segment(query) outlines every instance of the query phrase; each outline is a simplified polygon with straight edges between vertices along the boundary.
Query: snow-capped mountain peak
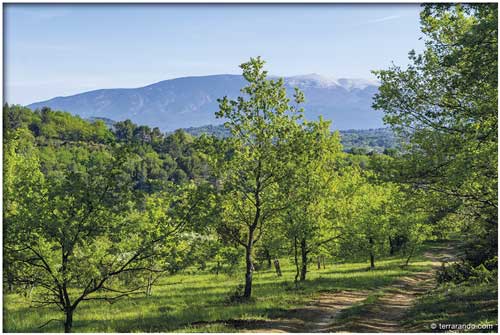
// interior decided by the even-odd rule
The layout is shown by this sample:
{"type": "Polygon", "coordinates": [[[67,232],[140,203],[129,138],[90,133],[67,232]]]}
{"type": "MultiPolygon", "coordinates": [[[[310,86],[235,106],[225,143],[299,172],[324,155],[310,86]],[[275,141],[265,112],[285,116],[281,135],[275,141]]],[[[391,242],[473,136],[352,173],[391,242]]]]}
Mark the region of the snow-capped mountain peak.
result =
{"type": "Polygon", "coordinates": [[[304,87],[309,87],[324,88],[340,86],[338,82],[333,78],[321,75],[314,73],[309,74],[293,76],[285,78],[285,82],[289,85],[299,87],[299,88],[304,87]]]}
{"type": "Polygon", "coordinates": [[[357,89],[365,89],[366,87],[373,86],[378,86],[379,84],[376,80],[364,79],[359,78],[351,79],[342,78],[337,80],[340,86],[341,86],[348,90],[357,89]]]}

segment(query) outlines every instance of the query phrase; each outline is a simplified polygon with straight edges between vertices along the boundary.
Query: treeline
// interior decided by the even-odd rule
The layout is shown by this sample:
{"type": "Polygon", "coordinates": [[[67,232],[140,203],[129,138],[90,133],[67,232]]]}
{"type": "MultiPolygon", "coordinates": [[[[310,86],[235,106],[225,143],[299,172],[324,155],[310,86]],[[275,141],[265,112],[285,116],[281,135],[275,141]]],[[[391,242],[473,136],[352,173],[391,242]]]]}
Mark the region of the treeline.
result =
{"type": "Polygon", "coordinates": [[[384,153],[390,155],[394,154],[397,150],[401,149],[401,139],[398,138],[390,128],[379,128],[377,129],[357,129],[340,131],[343,147],[346,152],[359,153],[370,153],[374,152],[379,153],[384,153]]]}
{"type": "MultiPolygon", "coordinates": [[[[380,128],[376,129],[361,129],[339,130],[341,143],[344,151],[357,154],[384,153],[389,155],[394,153],[396,149],[400,148],[400,142],[401,142],[389,128],[380,128]]],[[[231,136],[230,131],[223,125],[207,125],[205,126],[185,128],[184,131],[196,137],[203,134],[215,136],[219,138],[223,138],[231,136]]]]}
{"type": "Polygon", "coordinates": [[[306,280],[310,265],[327,257],[339,261],[350,259],[366,260],[373,270],[380,256],[403,254],[407,265],[423,240],[460,234],[467,243],[461,263],[443,269],[440,279],[468,284],[495,280],[497,268],[497,164],[497,128],[496,25],[496,5],[428,5],[422,13],[423,31],[429,36],[425,56],[409,55],[413,65],[404,70],[397,67],[377,73],[382,83],[373,105],[387,112],[385,120],[408,143],[387,155],[344,152],[338,132],[331,133],[328,120],[305,120],[300,105],[305,98],[298,88],[291,103],[282,80],[269,80],[260,57],[240,65],[247,84],[235,101],[221,96],[217,116],[226,120],[225,127],[232,136],[222,137],[203,135],[195,138],[181,130],[169,134],[127,121],[119,122],[110,130],[101,119],[93,122],[46,108],[34,112],[19,106],[4,106],[4,288],[29,295],[33,306],[53,306],[65,314],[64,329],[70,332],[76,307],[87,300],[112,301],[133,294],[151,295],[158,279],[193,265],[201,271],[240,274],[244,283],[231,298],[235,301],[252,299],[253,273],[274,264],[279,277],[279,259],[289,258],[295,266],[295,286],[306,280]],[[456,29],[446,29],[452,16],[456,29]]]}

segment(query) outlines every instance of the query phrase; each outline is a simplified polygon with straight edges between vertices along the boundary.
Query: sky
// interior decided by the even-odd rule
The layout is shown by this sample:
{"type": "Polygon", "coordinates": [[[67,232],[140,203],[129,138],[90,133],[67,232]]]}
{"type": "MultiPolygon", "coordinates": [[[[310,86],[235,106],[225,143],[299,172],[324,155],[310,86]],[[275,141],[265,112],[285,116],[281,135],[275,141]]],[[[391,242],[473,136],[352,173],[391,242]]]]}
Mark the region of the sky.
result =
{"type": "Polygon", "coordinates": [[[285,5],[201,4],[127,4],[4,4],[4,102],[26,105],[33,102],[104,88],[140,87],[163,80],[187,76],[241,73],[238,65],[255,56],[260,56],[267,62],[266,67],[271,75],[288,76],[314,73],[335,78],[357,78],[374,79],[371,70],[387,68],[393,62],[398,65],[408,65],[408,53],[411,49],[422,50],[423,46],[419,24],[419,4],[291,4],[285,5]]]}

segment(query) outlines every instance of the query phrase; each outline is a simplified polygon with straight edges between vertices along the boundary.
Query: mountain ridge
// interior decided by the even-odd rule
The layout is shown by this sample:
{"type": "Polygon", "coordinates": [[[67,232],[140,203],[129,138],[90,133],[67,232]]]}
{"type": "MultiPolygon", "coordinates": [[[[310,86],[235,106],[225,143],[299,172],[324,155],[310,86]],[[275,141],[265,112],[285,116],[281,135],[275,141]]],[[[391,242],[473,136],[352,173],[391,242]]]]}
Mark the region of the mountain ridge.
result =
{"type": "MultiPolygon", "coordinates": [[[[159,127],[164,131],[170,131],[179,128],[195,127],[210,124],[221,124],[224,120],[216,119],[214,114],[218,109],[217,99],[226,96],[233,98],[241,94],[239,90],[247,84],[242,75],[233,74],[215,74],[206,76],[193,76],[170,79],[135,88],[119,88],[99,89],[66,96],[62,96],[26,105],[32,109],[41,108],[45,106],[55,109],[67,111],[85,118],[94,117],[103,117],[119,121],[129,119],[136,123],[159,127]]],[[[293,96],[293,88],[297,87],[305,93],[306,101],[303,105],[307,119],[314,120],[321,115],[326,119],[333,120],[333,129],[362,129],[382,127],[382,113],[371,109],[371,100],[378,88],[377,83],[366,79],[334,78],[313,74],[283,77],[288,96],[293,96]]],[[[272,75],[272,79],[281,78],[272,75]]]]}

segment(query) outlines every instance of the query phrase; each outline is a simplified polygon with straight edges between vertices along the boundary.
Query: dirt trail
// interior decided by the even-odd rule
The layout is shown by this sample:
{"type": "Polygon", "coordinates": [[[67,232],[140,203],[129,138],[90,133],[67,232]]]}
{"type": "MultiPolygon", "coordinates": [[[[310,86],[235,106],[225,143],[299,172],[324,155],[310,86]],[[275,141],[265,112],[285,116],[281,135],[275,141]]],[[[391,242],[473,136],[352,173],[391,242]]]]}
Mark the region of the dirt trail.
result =
{"type": "Polygon", "coordinates": [[[260,333],[275,332],[301,332],[316,333],[327,332],[337,314],[342,310],[350,307],[355,303],[363,301],[369,293],[369,291],[350,291],[346,290],[332,293],[328,292],[321,293],[318,299],[301,308],[291,310],[287,313],[287,317],[278,319],[257,321],[252,322],[252,324],[242,324],[239,328],[244,332],[256,332],[260,333]]]}
{"type": "Polygon", "coordinates": [[[435,248],[430,252],[423,254],[426,258],[432,261],[432,268],[426,271],[417,273],[403,277],[391,285],[386,289],[381,297],[371,304],[364,306],[363,311],[356,317],[351,318],[346,322],[333,323],[327,332],[400,332],[405,331],[403,324],[407,312],[412,306],[416,298],[432,289],[436,286],[435,277],[435,270],[444,262],[448,262],[455,259],[451,247],[442,247],[440,248],[435,248]]]}
{"type": "Polygon", "coordinates": [[[417,297],[436,286],[434,274],[436,269],[442,262],[454,260],[451,247],[436,247],[426,254],[425,257],[433,262],[432,269],[407,276],[401,278],[386,288],[381,296],[372,303],[362,306],[362,310],[355,315],[344,320],[336,318],[341,311],[351,307],[357,303],[363,302],[370,295],[371,291],[342,291],[331,293],[322,293],[319,298],[303,308],[290,310],[286,319],[278,319],[255,322],[251,325],[242,323],[239,328],[245,332],[308,332],[312,333],[319,332],[401,332],[405,330],[401,327],[405,314],[417,297]]]}

